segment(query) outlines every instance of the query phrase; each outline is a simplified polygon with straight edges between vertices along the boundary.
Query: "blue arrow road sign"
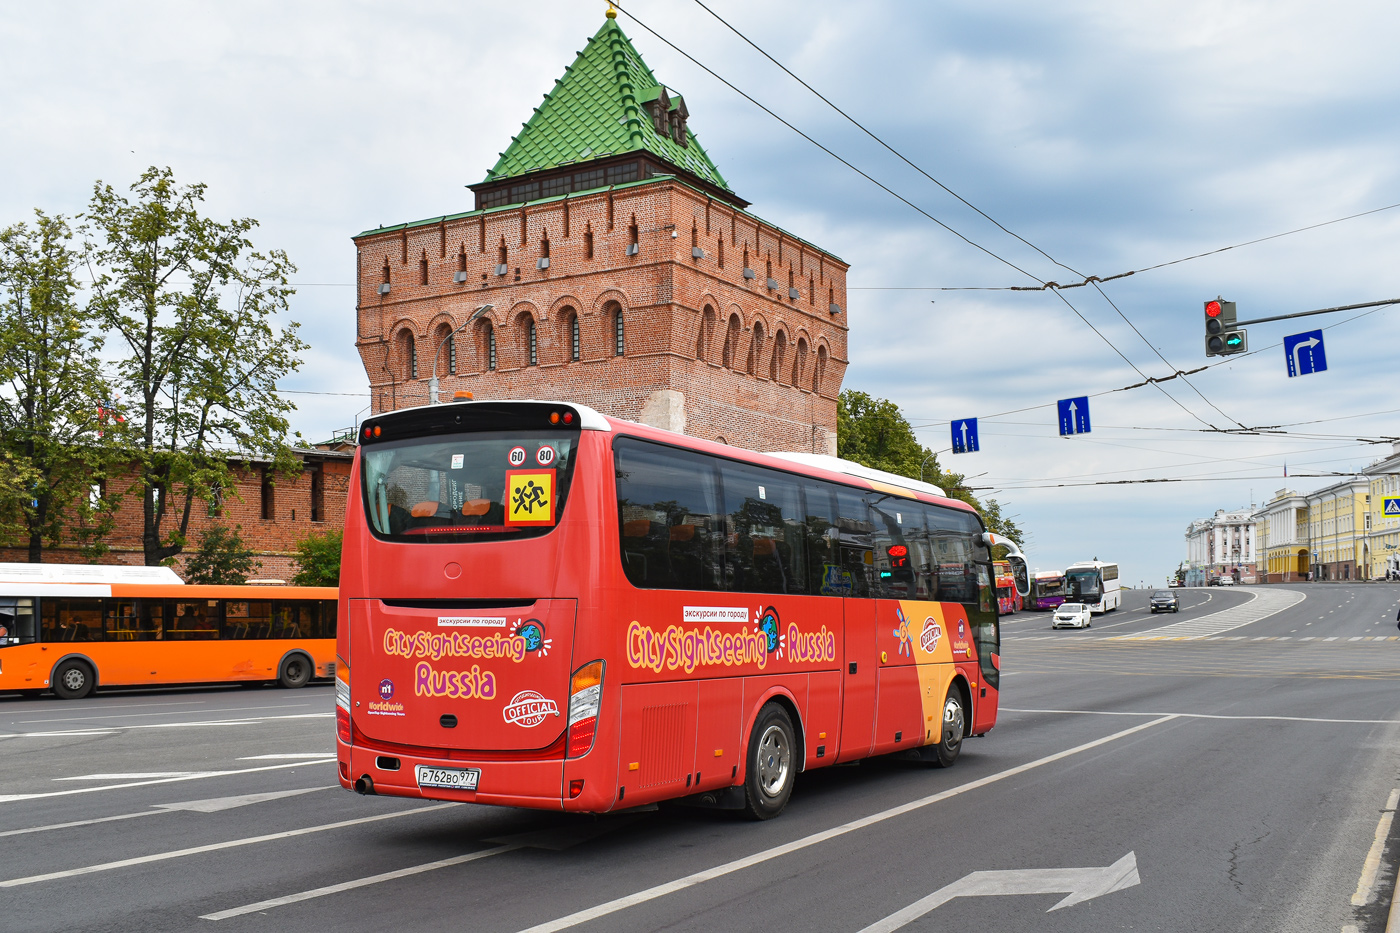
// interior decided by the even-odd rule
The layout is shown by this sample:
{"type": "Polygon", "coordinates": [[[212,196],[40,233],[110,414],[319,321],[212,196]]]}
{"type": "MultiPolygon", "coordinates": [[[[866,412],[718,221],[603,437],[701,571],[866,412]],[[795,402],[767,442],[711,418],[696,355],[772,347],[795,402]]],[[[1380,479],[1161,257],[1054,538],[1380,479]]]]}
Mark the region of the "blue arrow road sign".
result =
{"type": "Polygon", "coordinates": [[[1059,426],[1059,432],[1061,436],[1086,433],[1091,432],[1088,397],[1083,396],[1075,398],[1058,400],[1059,426]]]}
{"type": "Polygon", "coordinates": [[[979,450],[977,418],[954,420],[951,425],[952,443],[952,453],[957,454],[975,452],[979,450]]]}
{"type": "Polygon", "coordinates": [[[1400,517],[1400,497],[1383,497],[1383,515],[1400,517]]]}
{"type": "Polygon", "coordinates": [[[1327,367],[1322,330],[1316,330],[1285,337],[1283,342],[1287,363],[1288,376],[1293,377],[1325,371],[1327,367]]]}

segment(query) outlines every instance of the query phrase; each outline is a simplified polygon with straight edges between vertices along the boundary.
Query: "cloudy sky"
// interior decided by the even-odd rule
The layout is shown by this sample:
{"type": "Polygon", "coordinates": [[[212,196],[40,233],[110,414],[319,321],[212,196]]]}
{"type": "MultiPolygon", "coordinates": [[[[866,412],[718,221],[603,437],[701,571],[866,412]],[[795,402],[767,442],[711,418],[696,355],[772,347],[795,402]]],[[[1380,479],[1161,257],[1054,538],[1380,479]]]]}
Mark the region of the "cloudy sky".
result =
{"type": "MultiPolygon", "coordinates": [[[[1300,475],[1356,470],[1390,449],[1357,441],[1400,435],[1400,309],[1252,326],[1249,355],[1159,388],[1113,389],[1203,365],[1201,301],[1219,294],[1238,302],[1241,319],[1400,296],[1400,207],[1108,282],[1062,293],[973,290],[1114,275],[1400,203],[1400,5],[1378,2],[877,2],[707,0],[713,10],[940,182],[1059,263],[1001,231],[855,129],[690,0],[627,0],[627,12],[789,121],[989,252],[972,247],[814,148],[625,15],[619,20],[659,79],[685,95],[696,135],[753,211],[850,261],[850,363],[844,385],[896,400],[932,449],[947,450],[950,419],[981,418],[982,451],[940,459],[989,489],[1028,532],[1032,564],[1048,570],[1094,556],[1121,562],[1127,581],[1161,582],[1184,555],[1183,532],[1190,519],[1330,482],[1300,475]],[[1329,372],[1290,380],[1279,343],[1285,335],[1324,326],[1329,372]],[[1092,397],[1093,434],[1065,440],[1056,436],[1055,399],[1092,397]],[[1286,434],[1236,437],[1212,429],[1288,425],[1286,434]],[[1190,482],[1059,487],[1053,484],[1148,478],[1190,482]]],[[[353,234],[366,228],[470,208],[469,191],[603,19],[603,2],[68,3],[53,1],[0,7],[1,225],[25,219],[32,209],[81,212],[96,179],[125,187],[148,165],[171,166],[180,180],[207,182],[209,214],[258,218],[257,245],[286,248],[300,268],[293,311],[312,347],[294,379],[295,428],[314,438],[353,424],[368,403],[363,370],[353,346],[353,234]]]]}

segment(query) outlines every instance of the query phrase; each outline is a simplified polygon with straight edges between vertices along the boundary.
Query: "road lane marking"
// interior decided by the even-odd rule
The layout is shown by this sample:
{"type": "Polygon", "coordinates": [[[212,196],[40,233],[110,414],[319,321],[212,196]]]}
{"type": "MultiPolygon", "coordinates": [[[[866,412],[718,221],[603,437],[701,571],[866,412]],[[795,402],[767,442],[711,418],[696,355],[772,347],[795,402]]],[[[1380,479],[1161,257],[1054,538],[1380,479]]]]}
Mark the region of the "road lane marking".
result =
{"type": "Polygon", "coordinates": [[[1171,714],[1081,745],[852,821],[668,882],[527,928],[520,933],[556,933],[661,897],[692,887],[885,821],[1110,743],[1175,719],[1171,714]]]}
{"type": "Polygon", "coordinates": [[[306,714],[297,714],[224,720],[209,720],[192,722],[136,724],[130,725],[114,725],[103,727],[103,731],[81,730],[42,732],[28,732],[0,733],[0,738],[77,736],[107,734],[123,731],[142,729],[161,729],[195,727],[254,725],[268,722],[315,718],[333,718],[334,712],[321,712],[306,714]]]}
{"type": "Polygon", "coordinates": [[[109,862],[78,868],[0,881],[0,888],[12,888],[128,867],[285,839],[424,813],[457,806],[456,802],[436,805],[348,820],[251,837],[226,841],[109,862]]]}
{"type": "Polygon", "coordinates": [[[271,899],[256,903],[199,916],[203,920],[218,921],[342,892],[490,857],[525,848],[524,844],[514,843],[467,854],[331,885],[299,893],[271,899]]]}
{"type": "Polygon", "coordinates": [[[298,795],[339,786],[327,786],[223,798],[154,805],[150,809],[106,817],[17,829],[0,832],[0,837],[4,837],[71,828],[182,811],[211,813],[272,799],[298,795]]]}
{"type": "Polygon", "coordinates": [[[0,795],[0,803],[6,803],[104,791],[224,776],[239,775],[326,763],[319,761],[300,761],[288,763],[233,770],[203,772],[187,776],[155,779],[116,784],[77,788],[60,791],[0,795]]]}
{"type": "Polygon", "coordinates": [[[1390,794],[1377,826],[1371,846],[1366,857],[1356,890],[1351,898],[1351,904],[1356,907],[1365,906],[1370,900],[1380,866],[1381,858],[1394,816],[1397,803],[1400,799],[1400,789],[1393,789],[1390,794]]]}
{"type": "Polygon", "coordinates": [[[1400,725],[1400,720],[1384,719],[1349,719],[1260,715],[1233,715],[1174,712],[1170,713],[1158,712],[1111,711],[1099,710],[1043,709],[1000,707],[1000,712],[1046,714],[1087,715],[1149,717],[1160,717],[1165,716],[1186,719],[1200,719],[1238,721],[1278,721],[1332,724],[1377,724],[1400,725]]]}
{"type": "Polygon", "coordinates": [[[1278,591],[1259,589],[1250,594],[1253,598],[1242,604],[1224,609],[1198,618],[1170,624],[1146,631],[1113,636],[1120,640],[1155,640],[1173,637],[1200,638],[1223,633],[1267,618],[1298,604],[1307,598],[1306,594],[1295,591],[1278,591]]]}
{"type": "MultiPolygon", "coordinates": [[[[210,712],[207,710],[169,710],[165,712],[157,712],[141,714],[120,714],[101,716],[88,716],[53,718],[33,720],[19,720],[16,724],[40,724],[60,722],[84,722],[111,719],[166,715],[188,715],[210,712]]],[[[296,704],[280,704],[271,706],[232,708],[218,708],[217,712],[222,714],[227,712],[293,708],[304,708],[312,705],[304,703],[296,704]]],[[[100,710],[106,707],[95,707],[100,710]]]]}
{"type": "Polygon", "coordinates": [[[336,758],[336,752],[319,752],[317,753],[291,753],[269,754],[255,756],[241,757],[236,760],[243,761],[274,760],[315,759],[336,758]]]}
{"type": "Polygon", "coordinates": [[[163,772],[107,773],[102,773],[54,778],[54,781],[103,780],[136,780],[158,778],[187,777],[191,776],[208,774],[212,772],[173,771],[163,772]]]}

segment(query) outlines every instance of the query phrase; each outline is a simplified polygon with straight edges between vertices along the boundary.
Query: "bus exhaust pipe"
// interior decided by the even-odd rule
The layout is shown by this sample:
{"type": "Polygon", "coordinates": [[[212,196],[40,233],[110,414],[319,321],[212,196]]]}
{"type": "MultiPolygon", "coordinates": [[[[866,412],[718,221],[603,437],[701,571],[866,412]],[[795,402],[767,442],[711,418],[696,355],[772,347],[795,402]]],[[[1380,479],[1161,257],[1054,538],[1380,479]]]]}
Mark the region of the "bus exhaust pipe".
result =
{"type": "Polygon", "coordinates": [[[367,796],[371,796],[376,794],[373,781],[369,774],[362,775],[352,786],[356,793],[367,796]]]}

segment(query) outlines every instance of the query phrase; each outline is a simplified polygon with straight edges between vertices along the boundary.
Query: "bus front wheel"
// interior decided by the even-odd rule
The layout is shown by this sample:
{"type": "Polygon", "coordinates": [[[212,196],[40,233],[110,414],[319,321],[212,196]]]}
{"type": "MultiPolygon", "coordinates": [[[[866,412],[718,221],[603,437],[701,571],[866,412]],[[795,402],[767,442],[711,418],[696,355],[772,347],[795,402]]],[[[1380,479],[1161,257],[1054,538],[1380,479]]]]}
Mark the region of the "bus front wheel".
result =
{"type": "Polygon", "coordinates": [[[750,819],[765,820],[778,816],[785,807],[791,795],[798,766],[795,733],[790,717],[779,703],[769,703],[761,709],[750,737],[745,785],[745,810],[750,819]]]}
{"type": "Polygon", "coordinates": [[[89,695],[94,687],[95,675],[90,666],[81,661],[71,660],[63,662],[55,671],[52,682],[55,694],[61,699],[81,699],[89,695]]]}
{"type": "Polygon", "coordinates": [[[947,768],[952,766],[958,757],[966,730],[967,717],[961,692],[956,684],[951,685],[945,701],[941,736],[935,752],[934,763],[939,767],[947,768]]]}
{"type": "Polygon", "coordinates": [[[280,668],[278,681],[279,685],[285,688],[298,688],[303,687],[310,681],[313,669],[311,664],[305,656],[300,654],[292,654],[283,660],[280,668]]]}

